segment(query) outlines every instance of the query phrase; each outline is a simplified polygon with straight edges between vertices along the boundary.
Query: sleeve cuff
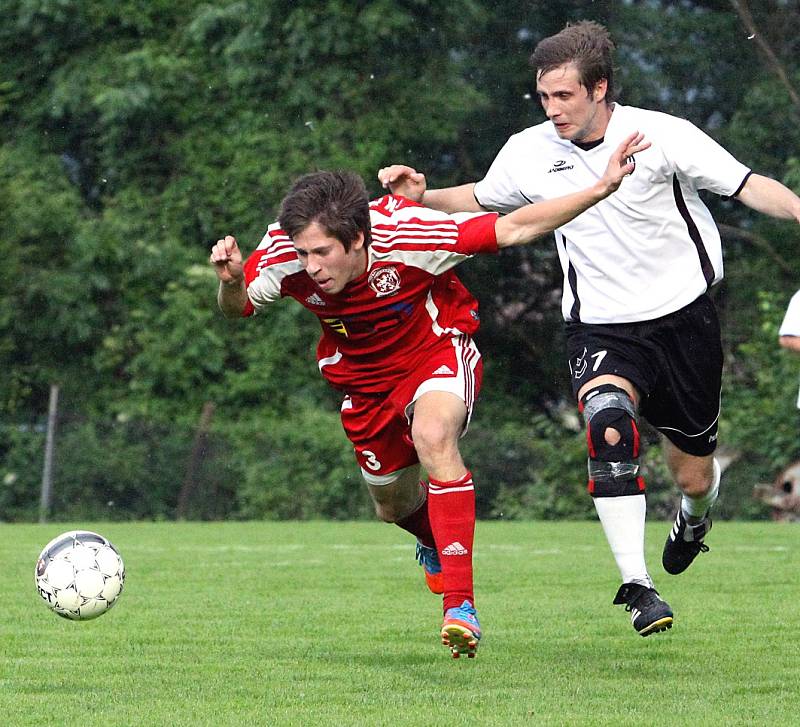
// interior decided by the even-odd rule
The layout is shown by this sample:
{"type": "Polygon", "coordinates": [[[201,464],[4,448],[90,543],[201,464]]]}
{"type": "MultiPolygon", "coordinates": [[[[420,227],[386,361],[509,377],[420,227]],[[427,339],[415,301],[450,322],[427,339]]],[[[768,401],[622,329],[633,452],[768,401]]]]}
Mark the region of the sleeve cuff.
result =
{"type": "Polygon", "coordinates": [[[748,171],[747,173],[734,193],[727,198],[736,198],[740,193],[744,187],[748,180],[752,174],[752,171],[748,171]]]}

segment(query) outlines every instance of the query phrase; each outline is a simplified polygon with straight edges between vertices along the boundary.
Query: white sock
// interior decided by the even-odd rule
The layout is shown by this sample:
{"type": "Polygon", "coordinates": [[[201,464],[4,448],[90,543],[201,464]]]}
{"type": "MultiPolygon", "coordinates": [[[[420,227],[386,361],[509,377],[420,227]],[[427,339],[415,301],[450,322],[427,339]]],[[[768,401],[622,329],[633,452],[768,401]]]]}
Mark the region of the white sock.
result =
{"type": "Polygon", "coordinates": [[[654,587],[646,567],[644,555],[644,539],[646,508],[646,497],[642,494],[617,497],[605,497],[593,498],[595,507],[622,578],[623,583],[637,582],[648,587],[654,587]]]}
{"type": "Polygon", "coordinates": [[[713,459],[713,477],[711,486],[709,490],[706,494],[699,497],[690,497],[684,494],[681,500],[681,508],[686,518],[700,519],[704,518],[718,498],[721,475],[721,469],[716,459],[713,459]]]}

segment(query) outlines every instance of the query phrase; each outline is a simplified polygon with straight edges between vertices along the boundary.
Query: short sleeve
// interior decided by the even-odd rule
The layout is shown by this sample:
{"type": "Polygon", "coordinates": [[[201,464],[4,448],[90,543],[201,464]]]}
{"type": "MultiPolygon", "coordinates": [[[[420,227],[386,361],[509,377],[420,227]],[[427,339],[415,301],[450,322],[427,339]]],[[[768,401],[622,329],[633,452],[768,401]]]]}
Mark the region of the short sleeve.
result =
{"type": "Polygon", "coordinates": [[[371,203],[371,231],[370,256],[373,261],[384,262],[398,262],[424,270],[433,275],[440,275],[477,253],[497,252],[495,229],[496,213],[470,212],[451,214],[429,208],[404,198],[389,195],[371,203]]]}
{"type": "Polygon", "coordinates": [[[660,136],[668,140],[662,144],[677,172],[697,189],[704,189],[723,196],[733,196],[739,192],[750,172],[750,168],[741,163],[723,147],[689,121],[672,117],[673,128],[664,130],[660,136]]]}
{"type": "Polygon", "coordinates": [[[485,177],[475,185],[473,191],[476,201],[482,206],[487,209],[502,213],[508,213],[531,202],[521,192],[516,168],[520,161],[524,157],[519,138],[516,134],[510,138],[502,148],[491,165],[485,177]]]}
{"type": "Polygon", "coordinates": [[[471,255],[481,253],[498,253],[496,234],[496,222],[499,216],[497,213],[474,214],[458,213],[452,215],[457,224],[459,232],[459,249],[471,255]]]}
{"type": "Polygon", "coordinates": [[[251,315],[264,306],[279,299],[282,294],[282,282],[285,277],[302,269],[292,242],[288,235],[275,223],[269,227],[261,242],[254,252],[249,256],[244,265],[244,272],[249,302],[242,315],[251,315]]]}

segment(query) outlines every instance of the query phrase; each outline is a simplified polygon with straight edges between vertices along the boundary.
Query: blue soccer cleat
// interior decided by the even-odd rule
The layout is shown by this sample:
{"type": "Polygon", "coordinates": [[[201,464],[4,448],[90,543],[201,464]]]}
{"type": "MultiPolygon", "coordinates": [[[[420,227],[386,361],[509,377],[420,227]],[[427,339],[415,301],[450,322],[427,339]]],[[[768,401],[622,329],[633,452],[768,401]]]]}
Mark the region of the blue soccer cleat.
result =
{"type": "Polygon", "coordinates": [[[443,578],[440,560],[436,549],[425,546],[418,541],[416,547],[416,559],[423,568],[427,585],[430,591],[435,594],[442,594],[444,590],[443,578]]]}
{"type": "Polygon", "coordinates": [[[450,648],[453,658],[458,658],[465,653],[469,658],[474,658],[481,636],[481,630],[476,611],[470,601],[466,600],[458,607],[451,608],[446,611],[441,631],[442,643],[450,648]]]}

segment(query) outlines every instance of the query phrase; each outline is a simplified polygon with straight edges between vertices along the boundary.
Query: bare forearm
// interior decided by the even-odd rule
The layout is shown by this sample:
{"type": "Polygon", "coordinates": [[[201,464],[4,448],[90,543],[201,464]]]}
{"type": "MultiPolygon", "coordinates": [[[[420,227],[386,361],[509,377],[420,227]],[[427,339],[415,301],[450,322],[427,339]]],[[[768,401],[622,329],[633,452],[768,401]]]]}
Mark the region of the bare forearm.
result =
{"type": "Polygon", "coordinates": [[[787,349],[795,352],[800,353],[800,336],[785,336],[779,336],[779,342],[781,346],[787,349]]]}
{"type": "Polygon", "coordinates": [[[794,219],[800,222],[800,198],[783,184],[771,178],[755,174],[751,174],[737,198],[746,205],[757,211],[779,219],[794,219]]]}
{"type": "Polygon", "coordinates": [[[230,282],[220,282],[218,292],[217,300],[219,307],[226,318],[237,318],[241,316],[248,299],[244,278],[230,282]]]}
{"type": "Polygon", "coordinates": [[[548,233],[566,223],[607,196],[609,192],[599,185],[595,185],[587,189],[569,195],[524,206],[505,216],[498,219],[495,228],[499,248],[530,242],[536,238],[548,233]]]}
{"type": "Polygon", "coordinates": [[[425,206],[445,212],[450,213],[460,212],[483,211],[482,207],[477,202],[473,193],[474,183],[470,183],[454,187],[426,190],[422,198],[422,202],[425,206]]]}

